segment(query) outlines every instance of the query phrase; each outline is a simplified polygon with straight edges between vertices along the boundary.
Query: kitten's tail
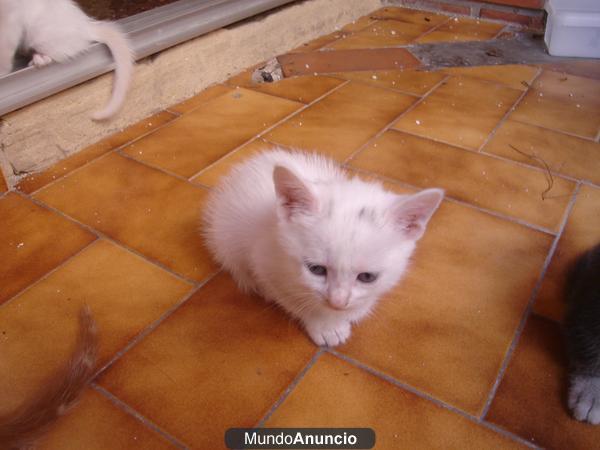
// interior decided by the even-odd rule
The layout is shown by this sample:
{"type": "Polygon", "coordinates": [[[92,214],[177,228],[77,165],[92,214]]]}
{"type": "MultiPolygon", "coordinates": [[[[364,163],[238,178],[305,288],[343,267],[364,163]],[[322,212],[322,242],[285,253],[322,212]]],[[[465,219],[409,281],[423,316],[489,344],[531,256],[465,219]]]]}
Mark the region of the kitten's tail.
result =
{"type": "Polygon", "coordinates": [[[114,115],[122,106],[131,81],[133,70],[133,60],[131,50],[126,38],[116,25],[110,22],[96,22],[92,25],[95,36],[94,39],[107,45],[115,61],[115,79],[111,98],[105,107],[92,115],[92,119],[97,121],[106,119],[114,115]]]}
{"type": "Polygon", "coordinates": [[[76,347],[68,363],[57,371],[48,379],[42,385],[31,399],[15,411],[5,416],[0,417],[0,448],[9,450],[27,448],[49,428],[58,418],[64,414],[75,404],[83,390],[94,377],[97,354],[97,347],[96,326],[89,309],[85,306],[80,313],[80,329],[76,347]]]}

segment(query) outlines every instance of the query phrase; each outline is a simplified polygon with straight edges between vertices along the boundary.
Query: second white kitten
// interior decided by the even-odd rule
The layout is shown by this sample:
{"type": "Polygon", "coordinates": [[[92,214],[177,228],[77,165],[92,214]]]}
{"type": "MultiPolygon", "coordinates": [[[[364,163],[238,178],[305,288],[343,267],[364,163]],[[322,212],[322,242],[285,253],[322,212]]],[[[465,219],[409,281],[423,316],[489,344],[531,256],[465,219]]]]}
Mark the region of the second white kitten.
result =
{"type": "Polygon", "coordinates": [[[132,55],[127,40],[114,23],[97,21],[90,18],[72,0],[0,0],[0,77],[11,71],[14,54],[19,47],[26,50],[33,50],[32,64],[39,67],[55,61],[64,62],[87,50],[93,42],[101,42],[108,46],[115,60],[115,81],[111,99],[105,107],[91,116],[95,120],[104,120],[114,115],[122,106],[131,80],[133,69],[132,55]]]}
{"type": "Polygon", "coordinates": [[[381,184],[347,176],[333,161],[315,154],[275,150],[260,154],[235,167],[210,195],[205,214],[207,244],[218,262],[229,271],[243,290],[256,292],[270,301],[275,302],[300,322],[317,345],[335,346],[344,343],[351,335],[351,325],[369,314],[379,298],[396,284],[405,272],[410,257],[429,220],[444,196],[441,189],[428,189],[414,195],[402,196],[384,190],[381,184]]]}

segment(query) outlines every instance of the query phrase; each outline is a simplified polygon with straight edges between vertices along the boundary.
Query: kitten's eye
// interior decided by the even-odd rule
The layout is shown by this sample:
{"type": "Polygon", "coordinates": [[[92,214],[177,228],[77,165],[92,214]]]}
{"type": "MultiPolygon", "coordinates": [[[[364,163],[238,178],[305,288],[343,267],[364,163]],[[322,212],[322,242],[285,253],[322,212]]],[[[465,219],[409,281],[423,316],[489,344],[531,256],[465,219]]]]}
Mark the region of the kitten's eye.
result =
{"type": "Polygon", "coordinates": [[[325,266],[319,265],[307,264],[309,271],[313,274],[317,276],[326,276],[327,274],[327,270],[325,266]]]}
{"type": "Polygon", "coordinates": [[[368,272],[358,273],[357,279],[361,282],[364,283],[370,283],[374,282],[377,278],[377,274],[368,272]]]}

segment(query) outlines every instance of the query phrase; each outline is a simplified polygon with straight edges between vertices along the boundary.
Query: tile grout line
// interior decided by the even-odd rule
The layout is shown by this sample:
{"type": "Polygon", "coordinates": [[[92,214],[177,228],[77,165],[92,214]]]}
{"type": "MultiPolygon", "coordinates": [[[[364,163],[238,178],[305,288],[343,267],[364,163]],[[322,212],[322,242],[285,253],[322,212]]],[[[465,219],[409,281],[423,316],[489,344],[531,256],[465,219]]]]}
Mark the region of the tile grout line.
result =
{"type": "Polygon", "coordinates": [[[264,135],[286,122],[318,102],[327,97],[351,82],[351,80],[344,80],[342,83],[314,99],[312,102],[305,104],[301,107],[263,130],[229,151],[218,159],[206,166],[191,176],[187,181],[194,184],[191,180],[199,175],[204,171],[209,169],[216,165],[230,155],[236,153],[245,146],[260,138],[264,139],[264,135]]]}
{"type": "Polygon", "coordinates": [[[537,72],[531,80],[527,82],[527,87],[521,94],[509,109],[508,109],[500,120],[487,136],[487,137],[477,150],[477,152],[481,153],[483,149],[495,135],[500,128],[508,119],[508,118],[521,102],[525,96],[529,93],[533,84],[538,79],[542,72],[541,68],[537,68],[537,72]]]}
{"type": "MultiPolygon", "coordinates": [[[[348,37],[355,35],[358,32],[364,31],[368,27],[373,25],[379,19],[369,19],[371,20],[368,24],[361,28],[354,30],[349,31],[343,30],[343,27],[338,30],[335,30],[331,33],[341,33],[340,37],[336,38],[330,42],[326,43],[321,46],[306,53],[318,52],[325,51],[330,51],[335,49],[326,48],[329,46],[348,37]]],[[[351,24],[355,24],[358,19],[356,20],[344,26],[346,26],[351,24]]],[[[296,53],[302,53],[300,52],[293,52],[296,53]]],[[[292,53],[291,51],[287,53],[292,53]]]]}
{"type": "MultiPolygon", "coordinates": [[[[452,72],[452,69],[468,69],[474,67],[466,66],[443,66],[425,72],[429,72],[446,74],[457,79],[467,79],[467,81],[474,81],[486,85],[491,85],[514,91],[525,92],[525,91],[516,88],[502,81],[487,79],[479,77],[468,73],[452,72]]],[[[521,65],[528,67],[537,69],[537,67],[529,65],[521,65]]],[[[491,67],[489,66],[473,66],[476,67],[491,67]]],[[[492,67],[502,67],[497,65],[492,67]]]]}
{"type": "MultiPolygon", "coordinates": [[[[227,85],[234,92],[240,89],[246,90],[258,94],[263,95],[277,99],[281,100],[285,100],[291,102],[301,104],[302,108],[310,104],[315,100],[305,103],[304,101],[291,99],[274,93],[261,90],[256,88],[252,86],[246,86],[238,84],[227,85]]],[[[324,73],[318,73],[315,75],[295,75],[288,77],[284,78],[279,81],[274,81],[270,83],[262,83],[272,85],[283,81],[296,78],[307,77],[324,77],[335,78],[341,81],[346,81],[340,78],[330,76],[324,73]]],[[[326,95],[333,90],[339,87],[339,85],[334,87],[322,94],[319,98],[326,95]]],[[[289,114],[290,116],[293,112],[289,114]]]]}
{"type": "Polygon", "coordinates": [[[483,421],[478,423],[482,424],[481,425],[499,434],[512,439],[524,445],[533,449],[542,450],[543,448],[524,438],[491,422],[483,421]]]}
{"type": "Polygon", "coordinates": [[[295,149],[294,148],[287,145],[281,144],[270,140],[265,137],[261,137],[260,139],[262,140],[267,144],[274,146],[283,148],[283,149],[288,151],[292,151],[295,149]]]}
{"type": "MultiPolygon", "coordinates": [[[[175,121],[203,107],[214,100],[230,93],[234,88],[230,85],[225,84],[229,79],[220,82],[216,82],[207,86],[197,93],[188,98],[182,100],[177,103],[168,106],[164,110],[176,116],[175,121]],[[174,110],[169,109],[175,107],[176,107],[190,101],[194,98],[199,96],[208,91],[218,87],[219,86],[229,89],[213,97],[209,97],[187,111],[181,112],[174,110]]],[[[232,76],[239,75],[236,74],[232,76]]]]}
{"type": "MultiPolygon", "coordinates": [[[[28,193],[21,191],[15,187],[14,189],[28,195],[33,195],[48,187],[53,185],[70,175],[79,171],[94,162],[104,157],[136,142],[163,128],[172,122],[176,121],[180,117],[177,116],[161,125],[126,142],[118,146],[112,148],[106,152],[93,158],[82,165],[62,175],[51,180],[51,181],[35,190],[28,193]]],[[[82,152],[77,152],[58,162],[65,161],[71,157],[81,153],[82,152]]],[[[142,121],[147,120],[161,112],[157,113],[142,120],[142,121]]],[[[50,169],[50,166],[46,169],[39,172],[42,173],[46,170],[50,169]]],[[[102,141],[100,141],[97,143],[91,145],[95,145],[102,141]]],[[[165,109],[160,112],[166,111],[165,109]]],[[[115,135],[110,135],[109,137],[115,135]]]]}
{"type": "MultiPolygon", "coordinates": [[[[164,111],[168,112],[173,115],[177,117],[174,118],[178,118],[184,115],[186,113],[179,112],[175,110],[171,110],[171,105],[170,107],[165,107],[164,111]]],[[[212,86],[210,86],[205,89],[206,90],[208,89],[212,86]]],[[[202,91],[195,95],[199,95],[202,91]]],[[[214,85],[218,85],[220,83],[218,83],[214,85]]],[[[183,101],[179,103],[181,103],[185,101],[184,99],[183,101]]],[[[177,105],[172,105],[172,106],[176,106],[177,105]]],[[[190,97],[190,99],[192,98],[194,97],[190,97]]]]}
{"type": "Polygon", "coordinates": [[[46,209],[76,224],[90,232],[97,237],[109,242],[137,257],[167,272],[176,278],[189,284],[195,286],[201,283],[196,280],[191,279],[182,274],[176,272],[159,261],[153,259],[117,240],[112,238],[104,233],[74,218],[62,211],[35,198],[26,196],[28,195],[20,192],[20,194],[37,205],[46,209]]]}
{"type": "Polygon", "coordinates": [[[189,182],[204,189],[208,191],[212,191],[214,188],[214,186],[210,186],[206,184],[194,181],[189,180],[189,182]]]}
{"type": "MultiPolygon", "coordinates": [[[[484,155],[494,159],[546,174],[549,172],[545,169],[538,166],[528,164],[523,162],[485,151],[481,151],[445,141],[441,140],[437,138],[418,134],[413,131],[409,131],[391,128],[391,131],[402,133],[412,136],[442,144],[452,147],[455,149],[463,150],[478,155],[484,155]]],[[[588,180],[579,179],[570,175],[550,170],[550,172],[553,176],[577,183],[586,181],[588,180]]]]}
{"type": "Polygon", "coordinates": [[[447,75],[428,90],[423,96],[419,98],[405,110],[400,113],[391,121],[348,156],[343,162],[342,166],[346,167],[349,162],[353,160],[356,156],[378,140],[383,134],[392,129],[393,125],[399,121],[405,114],[407,114],[419,105],[434,91],[445,82],[451,75],[447,75]]]}
{"type": "Polygon", "coordinates": [[[504,25],[492,38],[492,40],[497,40],[500,35],[505,32],[510,32],[511,30],[511,25],[513,24],[509,23],[502,22],[500,23],[504,23],[504,25]]]}
{"type": "Polygon", "coordinates": [[[587,182],[588,180],[577,178],[573,176],[563,173],[557,172],[554,170],[547,170],[539,166],[531,165],[521,161],[511,159],[504,156],[499,155],[482,150],[481,152],[473,152],[475,153],[487,156],[508,163],[512,163],[518,166],[547,174],[549,173],[553,175],[554,177],[563,179],[574,183],[587,182]]]}
{"type": "MultiPolygon", "coordinates": [[[[563,130],[557,129],[531,122],[527,122],[521,118],[511,118],[510,120],[523,124],[543,129],[544,130],[550,131],[572,137],[584,140],[590,142],[597,142],[596,138],[588,136],[579,135],[575,133],[563,130]]],[[[600,139],[600,131],[598,134],[598,139],[600,139]]]]}
{"type": "MultiPolygon", "coordinates": [[[[388,91],[412,97],[414,97],[415,101],[421,99],[421,96],[417,94],[405,91],[392,87],[385,86],[367,81],[363,80],[348,78],[339,78],[341,79],[349,81],[356,84],[388,91]]],[[[402,70],[394,69],[389,70],[384,70],[356,71],[351,73],[364,72],[372,73],[381,72],[387,72],[398,71],[402,72],[402,70]]],[[[336,74],[336,72],[332,72],[329,76],[336,74]]],[[[407,69],[408,71],[413,69],[407,69]]]]}
{"type": "MultiPolygon", "coordinates": [[[[410,24],[413,22],[407,22],[401,19],[389,18],[375,18],[368,25],[358,30],[352,31],[347,35],[339,38],[320,47],[317,51],[340,51],[339,49],[331,48],[326,48],[342,40],[355,35],[358,32],[365,31],[368,27],[373,25],[378,22],[396,22],[400,24],[410,24]]],[[[414,45],[418,39],[436,30],[441,26],[447,23],[455,17],[454,15],[439,14],[446,16],[446,20],[441,22],[430,29],[413,38],[408,43],[381,47],[376,46],[374,47],[369,47],[366,49],[393,48],[401,48],[410,45],[414,45]]],[[[396,68],[391,70],[397,70],[396,68]]]]}
{"type": "Polygon", "coordinates": [[[534,305],[546,274],[568,221],[579,192],[580,184],[578,184],[574,190],[570,201],[565,210],[559,232],[555,237],[551,245],[534,286],[527,304],[509,347],[506,353],[495,381],[490,391],[484,408],[479,419],[485,420],[506,371],[511,360],[526,324],[533,310],[534,305]]]}
{"type": "Polygon", "coordinates": [[[455,15],[448,15],[446,20],[441,22],[433,27],[427,31],[424,32],[420,35],[412,39],[408,45],[412,45],[419,44],[417,41],[423,37],[424,37],[436,31],[443,25],[447,24],[451,21],[456,17],[458,16],[455,15]]]}
{"type": "Polygon", "coordinates": [[[15,191],[19,192],[27,196],[31,196],[32,197],[45,189],[50,187],[62,180],[82,170],[91,164],[117,151],[117,148],[114,148],[92,159],[81,166],[77,167],[61,176],[55,178],[46,184],[33,191],[27,193],[15,187],[15,191]]]}
{"type": "Polygon", "coordinates": [[[66,265],[73,259],[82,253],[100,240],[96,235],[93,240],[53,268],[31,283],[0,304],[0,309],[4,307],[8,304],[12,302],[17,298],[48,278],[55,272],[62,268],[66,265]]]}
{"type": "Polygon", "coordinates": [[[187,184],[191,184],[196,187],[198,187],[198,184],[190,183],[190,180],[184,176],[178,174],[169,170],[144,160],[138,159],[133,156],[123,152],[123,149],[115,150],[115,153],[127,159],[140,164],[150,169],[158,171],[164,174],[175,178],[187,184]]]}
{"type": "Polygon", "coordinates": [[[317,350],[305,366],[301,370],[275,402],[253,428],[262,428],[265,424],[292,392],[301,381],[309,370],[310,370],[325,351],[323,348],[318,348],[317,350]]]}
{"type": "Polygon", "coordinates": [[[120,399],[106,389],[94,382],[90,387],[110,401],[113,405],[129,415],[133,417],[146,427],[150,429],[180,449],[185,450],[190,449],[170,434],[165,431],[156,424],[120,399]]]}
{"type": "Polygon", "coordinates": [[[580,180],[580,183],[583,185],[585,185],[596,189],[600,189],[600,184],[597,184],[588,180],[580,180]]]}
{"type": "Polygon", "coordinates": [[[208,276],[202,283],[197,286],[193,286],[191,290],[180,299],[177,303],[172,306],[162,315],[143,329],[129,341],[118,351],[114,355],[111,359],[96,371],[94,378],[96,378],[100,376],[140,342],[155,330],[165,321],[179,309],[183,306],[201,289],[222,272],[218,271],[208,276]]]}
{"type": "MultiPolygon", "coordinates": [[[[411,45],[415,44],[417,40],[437,30],[441,26],[446,24],[452,20],[459,17],[470,18],[470,16],[456,15],[458,14],[446,11],[430,10],[424,10],[420,9],[416,11],[423,13],[428,13],[445,17],[446,19],[433,27],[414,38],[410,43],[401,45],[411,45]]],[[[369,17],[373,20],[368,25],[356,31],[350,32],[349,37],[359,31],[363,31],[368,27],[379,21],[391,21],[401,23],[411,23],[401,19],[393,18],[373,18],[369,17]]],[[[490,19],[481,20],[481,21],[501,24],[505,26],[491,39],[495,39],[503,30],[512,24],[503,21],[490,19]]],[[[345,37],[341,37],[325,45],[319,49],[323,49],[324,46],[328,46],[345,37]]],[[[404,6],[399,6],[404,9],[414,9],[404,6]]],[[[383,7],[395,7],[392,5],[385,5],[384,3],[383,7]]],[[[368,15],[371,16],[377,10],[368,15]]],[[[375,49],[380,47],[371,47],[375,49]]]]}
{"type": "MultiPolygon", "coordinates": [[[[190,180],[194,178],[204,171],[215,165],[222,160],[232,154],[237,152],[246,145],[253,141],[260,139],[265,140],[264,136],[271,131],[289,120],[305,111],[307,109],[335,92],[348,84],[350,84],[351,80],[343,80],[341,83],[310,102],[271,125],[255,135],[247,141],[233,149],[214,162],[202,169],[190,178],[190,180]]],[[[282,145],[276,143],[274,145],[282,145]]],[[[276,98],[282,98],[281,96],[276,98]]]]}
{"type": "MultiPolygon", "coordinates": [[[[416,388],[370,366],[361,362],[334,349],[328,348],[326,352],[364,371],[397,387],[431,403],[439,407],[459,415],[476,424],[488,428],[492,429],[497,432],[499,431],[489,426],[490,424],[486,422],[482,422],[476,417],[431,395],[416,388]]],[[[532,448],[537,448],[530,443],[519,436],[512,433],[506,430],[500,429],[502,432],[500,434],[527,445],[532,448]]]]}
{"type": "MultiPolygon", "coordinates": [[[[476,205],[463,200],[461,200],[445,195],[444,200],[470,208],[491,216],[526,227],[527,228],[553,236],[557,236],[557,232],[551,230],[525,221],[515,217],[505,215],[499,212],[476,205]]],[[[421,190],[425,188],[384,176],[380,174],[359,168],[350,167],[347,169],[353,171],[374,177],[386,182],[417,191],[421,190]]]]}

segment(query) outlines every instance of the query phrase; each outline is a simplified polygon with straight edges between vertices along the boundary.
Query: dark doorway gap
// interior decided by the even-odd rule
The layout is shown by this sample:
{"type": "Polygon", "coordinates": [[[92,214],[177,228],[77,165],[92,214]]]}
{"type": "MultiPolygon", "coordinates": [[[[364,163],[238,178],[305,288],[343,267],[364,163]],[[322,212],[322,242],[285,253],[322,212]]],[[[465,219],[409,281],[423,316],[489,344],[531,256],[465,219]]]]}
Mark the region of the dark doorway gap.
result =
{"type": "Polygon", "coordinates": [[[99,20],[116,20],[172,3],[178,0],[75,0],[88,15],[99,20]]]}

